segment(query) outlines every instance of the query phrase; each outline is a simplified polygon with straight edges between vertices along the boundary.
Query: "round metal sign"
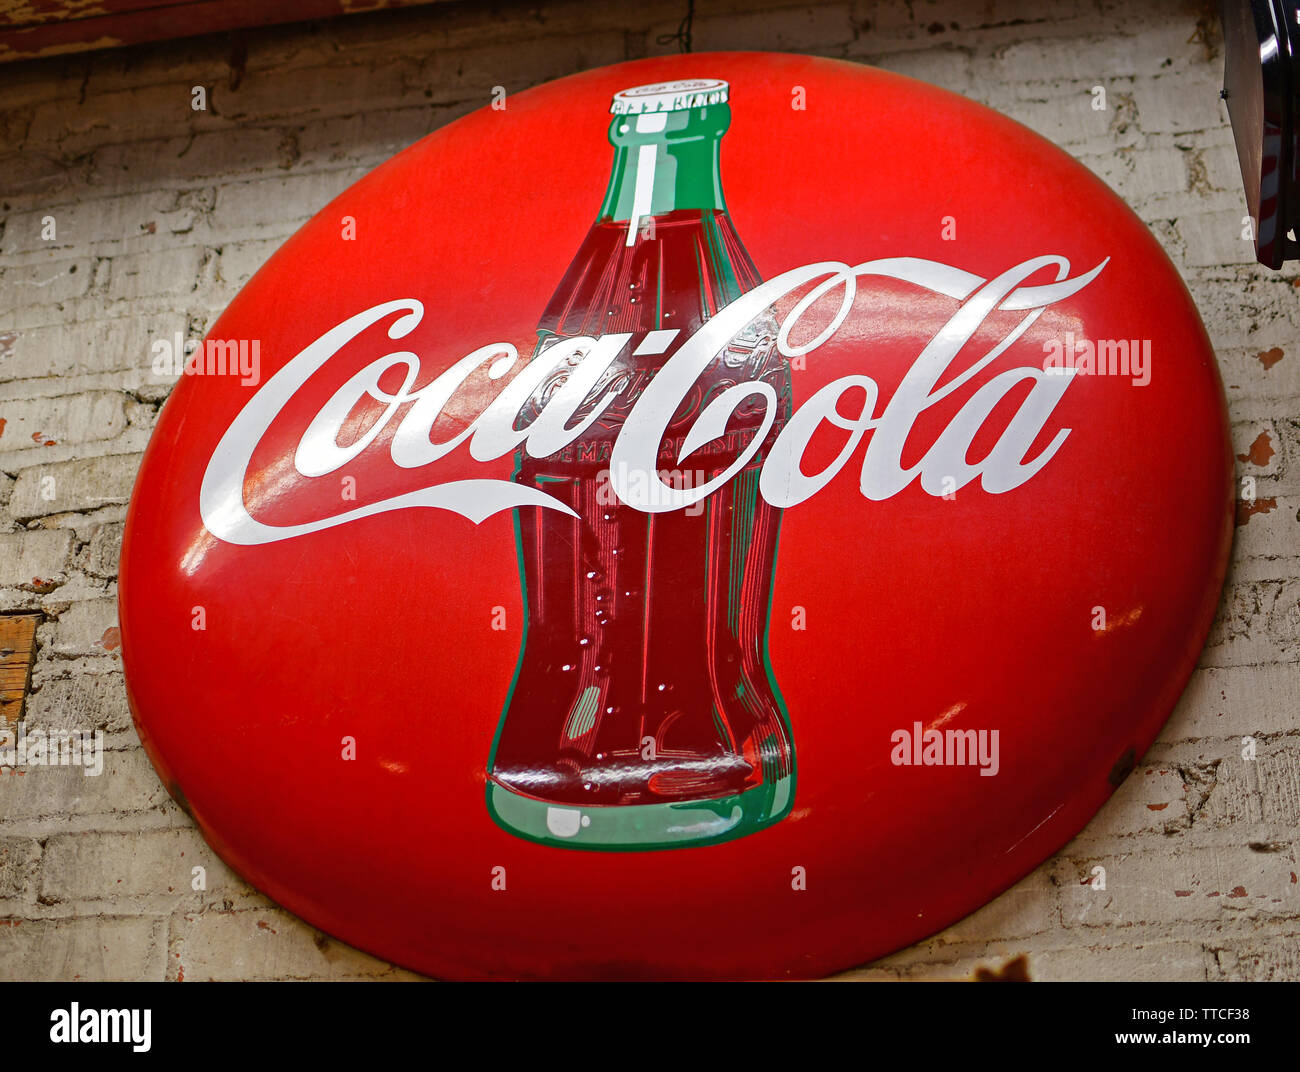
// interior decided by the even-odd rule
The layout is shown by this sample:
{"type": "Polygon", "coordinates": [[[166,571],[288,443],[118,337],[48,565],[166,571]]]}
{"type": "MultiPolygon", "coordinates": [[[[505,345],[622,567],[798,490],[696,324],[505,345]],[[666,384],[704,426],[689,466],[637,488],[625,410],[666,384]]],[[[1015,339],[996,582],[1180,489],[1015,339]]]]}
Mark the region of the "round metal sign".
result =
{"type": "Polygon", "coordinates": [[[128,518],[121,575],[123,654],[136,725],[163,780],[225,860],[278,902],[341,939],[418,970],[444,977],[802,977],[854,966],[916,940],[965,915],[1031,870],[1083,827],[1154,738],[1186,683],[1213,616],[1231,535],[1231,464],[1222,392],[1210,344],[1181,279],[1144,225],[1086,168],[1021,126],[953,94],[864,66],[799,56],[733,53],[652,59],[584,73],[505,98],[426,137],[340,195],[277,252],[190,353],[145,457],[128,518]]]}

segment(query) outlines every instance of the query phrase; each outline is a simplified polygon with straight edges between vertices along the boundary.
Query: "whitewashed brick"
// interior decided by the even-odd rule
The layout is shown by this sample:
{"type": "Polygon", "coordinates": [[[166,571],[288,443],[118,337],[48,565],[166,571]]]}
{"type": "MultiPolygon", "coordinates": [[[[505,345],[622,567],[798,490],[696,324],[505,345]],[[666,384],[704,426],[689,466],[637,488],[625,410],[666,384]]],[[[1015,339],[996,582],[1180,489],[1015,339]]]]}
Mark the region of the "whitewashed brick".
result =
{"type": "Polygon", "coordinates": [[[19,473],[10,497],[9,511],[13,517],[23,519],[70,511],[95,509],[108,503],[122,503],[127,501],[140,459],[138,455],[110,455],[84,460],[75,460],[47,466],[35,466],[24,469],[19,473]]]}
{"type": "MultiPolygon", "coordinates": [[[[176,809],[142,749],[103,752],[103,771],[97,776],[88,774],[81,766],[62,766],[0,767],[0,814],[6,823],[36,819],[46,820],[51,832],[74,817],[111,815],[115,813],[143,813],[159,808],[176,809]]],[[[66,727],[49,726],[52,730],[66,727]]]]}
{"type": "Polygon", "coordinates": [[[194,289],[203,259],[203,250],[196,248],[184,248],[127,254],[114,257],[110,266],[110,293],[112,297],[130,299],[153,295],[176,295],[188,293],[194,289]]]}
{"type": "Polygon", "coordinates": [[[29,893],[33,890],[41,858],[41,843],[33,838],[16,838],[0,837],[0,900],[26,899],[29,893]]]}
{"type": "Polygon", "coordinates": [[[35,684],[27,700],[25,716],[31,724],[70,731],[103,730],[107,733],[124,733],[131,730],[131,717],[126,699],[123,677],[120,672],[82,673],[39,681],[39,687],[35,684]]]}
{"type": "Polygon", "coordinates": [[[164,956],[163,921],[149,917],[127,918],[97,916],[83,919],[42,920],[0,920],[0,979],[32,981],[55,981],[162,980],[164,956]]]}
{"type": "Polygon", "coordinates": [[[171,949],[175,963],[169,964],[169,978],[181,973],[186,981],[221,979],[307,979],[319,977],[410,978],[414,976],[318,932],[282,910],[272,908],[216,912],[186,913],[176,921],[171,949]]]}
{"type": "Polygon", "coordinates": [[[39,590],[64,581],[72,544],[72,533],[40,530],[0,535],[0,586],[31,586],[39,590]]]}
{"type": "Polygon", "coordinates": [[[150,237],[149,222],[175,208],[175,194],[165,191],[151,191],[106,198],[89,197],[14,214],[7,219],[0,251],[7,255],[38,252],[44,257],[49,250],[66,250],[73,254],[109,252],[150,237]],[[42,238],[45,216],[54,216],[57,236],[51,241],[42,238]]]}
{"type": "Polygon", "coordinates": [[[84,566],[87,572],[100,577],[113,578],[117,576],[124,525],[120,522],[109,522],[97,526],[88,544],[84,566]]]}
{"type": "Polygon", "coordinates": [[[117,619],[117,604],[115,599],[98,599],[74,603],[62,613],[54,624],[49,642],[51,652],[62,655],[94,654],[99,655],[120,650],[120,638],[117,619]]]}
{"type": "Polygon", "coordinates": [[[33,398],[0,403],[0,454],[15,450],[61,444],[79,444],[116,437],[126,428],[125,396],[118,392],[99,391],[48,398],[33,398]]]}
{"type": "Polygon", "coordinates": [[[1221,127],[1226,119],[1226,108],[1218,97],[1220,78],[1207,73],[1198,79],[1189,78],[1185,73],[1140,80],[1134,88],[1140,125],[1144,133],[1180,133],[1221,127]]]}
{"type": "Polygon", "coordinates": [[[1255,258],[1253,243],[1242,237],[1246,209],[1243,202],[1240,208],[1189,215],[1178,219],[1177,227],[1185,248],[1183,263],[1190,267],[1201,267],[1252,263],[1255,258]]]}
{"type": "Polygon", "coordinates": [[[1068,926],[1111,928],[1138,923],[1181,921],[1218,921],[1236,916],[1255,919],[1294,917],[1300,910],[1300,888],[1290,878],[1296,867],[1293,849],[1274,853],[1255,852],[1245,846],[1215,847],[1192,852],[1172,853],[1151,850],[1077,859],[1059,858],[1054,870],[1061,889],[1063,922],[1068,926]],[[1106,889],[1096,890],[1091,885],[1092,867],[1105,867],[1106,889]]]}
{"type": "MultiPolygon", "coordinates": [[[[142,311],[139,316],[70,324],[58,323],[22,330],[0,331],[0,366],[6,379],[13,380],[84,375],[117,370],[129,370],[142,377],[151,367],[151,345],[158,339],[172,340],[178,332],[185,333],[188,320],[183,313],[142,311]]],[[[6,391],[6,385],[0,382],[0,396],[6,391]]]]}
{"type": "Polygon", "coordinates": [[[93,282],[94,262],[88,258],[57,260],[50,257],[0,271],[0,287],[8,291],[9,302],[15,307],[37,304],[55,304],[85,294],[93,282]]]}
{"type": "Polygon", "coordinates": [[[188,898],[193,893],[206,900],[221,892],[244,887],[241,881],[223,864],[194,828],[110,834],[90,832],[54,836],[47,840],[41,865],[40,896],[45,903],[72,901],[109,901],[121,897],[188,898]],[[192,885],[199,877],[206,888],[197,892],[192,885]],[[201,876],[195,876],[193,868],[202,867],[201,876]]]}
{"type": "Polygon", "coordinates": [[[1209,977],[1212,981],[1293,982],[1300,977],[1300,934],[1291,933],[1283,935],[1255,936],[1248,939],[1215,944],[1209,977]]]}
{"type": "Polygon", "coordinates": [[[1224,738],[1292,732],[1296,729],[1295,711],[1300,710],[1300,665],[1291,663],[1258,666],[1254,665],[1200,668],[1195,671],[1162,736],[1170,740],[1211,737],[1224,738]]]}

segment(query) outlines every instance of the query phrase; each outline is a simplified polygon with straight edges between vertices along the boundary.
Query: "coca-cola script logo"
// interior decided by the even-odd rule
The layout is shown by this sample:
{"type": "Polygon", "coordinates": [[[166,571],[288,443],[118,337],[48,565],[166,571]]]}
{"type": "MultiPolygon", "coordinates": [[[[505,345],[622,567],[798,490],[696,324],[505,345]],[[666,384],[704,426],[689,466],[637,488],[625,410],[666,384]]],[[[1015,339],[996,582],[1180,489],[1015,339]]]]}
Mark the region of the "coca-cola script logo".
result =
{"type": "MultiPolygon", "coordinates": [[[[293,463],[304,479],[334,474],[370,446],[391,420],[399,421],[389,446],[394,466],[418,470],[461,448],[478,461],[497,459],[521,448],[534,459],[554,455],[578,439],[621,395],[618,386],[593,399],[589,394],[626,351],[645,356],[676,348],[630,406],[610,457],[610,486],[625,505],[648,513],[684,509],[718,489],[749,462],[778,416],[775,390],[763,380],[738,383],[711,401],[692,423],[674,461],[685,464],[696,451],[724,435],[735,408],[755,398],[761,400],[762,428],[730,465],[706,483],[681,490],[666,486],[657,473],[664,432],[703,372],[734,336],[777,300],[817,280],[780,327],[776,347],[787,359],[807,355],[831,337],[850,312],[860,276],[898,279],[964,302],[919,355],[897,391],[877,413],[878,386],[867,372],[835,379],[797,409],[777,436],[762,468],[759,493],[774,506],[791,507],[812,496],[846,467],[869,431],[858,483],[866,499],[887,499],[918,478],[926,493],[944,495],[979,477],[983,490],[997,494],[1018,487],[1045,467],[1072,431],[1062,427],[1036,457],[1026,457],[1030,446],[1043,430],[1077,370],[1045,370],[1040,361],[1001,372],[977,388],[917,466],[903,468],[900,456],[918,413],[966,385],[1018,340],[1046,308],[1079,292],[1100,274],[1106,262],[1073,277],[1063,256],[1041,256],[1014,266],[989,281],[956,267],[916,258],[896,258],[859,264],[817,263],[783,273],[742,296],[678,344],[676,330],[652,332],[639,341],[631,333],[573,337],[551,346],[520,368],[517,349],[505,342],[478,347],[419,390],[420,358],[409,351],[389,352],[368,361],[322,408],[303,433],[293,463]],[[430,430],[444,407],[472,372],[485,367],[494,381],[516,373],[492,403],[456,438],[431,443],[430,430]],[[993,448],[978,464],[965,460],[974,436],[995,405],[1022,381],[1033,385],[993,448]],[[1024,311],[1023,320],[997,344],[962,370],[951,370],[954,359],[993,310],[1024,311]],[[823,421],[851,433],[838,459],[820,473],[808,476],[799,465],[805,444],[823,421]],[[819,301],[838,301],[830,325],[800,344],[790,341],[803,315],[819,301]],[[338,445],[344,421],[368,397],[381,406],[365,434],[347,446],[338,445]],[[578,359],[534,419],[520,427],[519,416],[540,384],[578,359]],[[836,404],[854,386],[866,389],[866,400],[854,417],[845,419],[836,404]],[[380,379],[394,367],[406,370],[400,390],[382,390],[380,379]],[[1045,269],[1054,269],[1058,282],[1027,286],[1024,280],[1045,269]]],[[[211,534],[233,544],[257,544],[297,537],[387,511],[417,507],[447,509],[477,522],[513,507],[536,506],[573,514],[572,508],[549,494],[516,483],[491,479],[430,482],[399,496],[292,525],[262,524],[247,511],[242,493],[249,462],[264,431],[314,373],[349,347],[376,347],[368,330],[388,320],[387,338],[400,341],[422,321],[422,302],[406,299],[384,303],[353,315],[307,346],[258,390],[222,438],[203,473],[201,515],[211,534]]],[[[342,357],[357,363],[355,348],[342,357]]]]}

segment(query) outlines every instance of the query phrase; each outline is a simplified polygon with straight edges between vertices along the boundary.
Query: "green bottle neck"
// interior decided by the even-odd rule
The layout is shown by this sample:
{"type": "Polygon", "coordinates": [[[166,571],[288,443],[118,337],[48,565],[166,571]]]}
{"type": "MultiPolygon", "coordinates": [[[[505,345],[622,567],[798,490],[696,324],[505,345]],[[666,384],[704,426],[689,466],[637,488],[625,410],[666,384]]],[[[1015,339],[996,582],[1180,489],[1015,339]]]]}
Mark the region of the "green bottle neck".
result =
{"type": "Polygon", "coordinates": [[[637,217],[656,216],[679,210],[725,210],[719,167],[721,138],[730,124],[730,109],[726,103],[674,111],[614,115],[608,137],[615,150],[610,182],[598,217],[603,220],[624,221],[637,217]]]}

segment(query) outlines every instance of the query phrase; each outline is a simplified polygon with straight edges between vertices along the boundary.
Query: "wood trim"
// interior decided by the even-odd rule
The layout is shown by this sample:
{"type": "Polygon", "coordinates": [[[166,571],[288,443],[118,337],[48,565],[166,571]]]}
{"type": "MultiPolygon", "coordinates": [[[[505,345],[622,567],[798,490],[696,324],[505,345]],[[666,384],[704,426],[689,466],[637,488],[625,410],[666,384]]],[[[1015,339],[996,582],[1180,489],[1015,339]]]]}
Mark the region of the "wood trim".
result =
{"type": "Polygon", "coordinates": [[[31,669],[35,654],[35,631],[42,617],[40,614],[2,614],[0,618],[0,717],[16,724],[22,717],[26,696],[30,681],[31,669]]]}
{"type": "Polygon", "coordinates": [[[274,4],[261,0],[0,0],[0,63],[187,37],[196,35],[443,2],[450,0],[280,0],[274,4]]]}

